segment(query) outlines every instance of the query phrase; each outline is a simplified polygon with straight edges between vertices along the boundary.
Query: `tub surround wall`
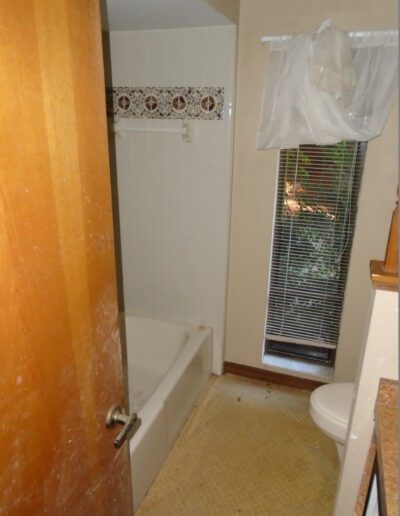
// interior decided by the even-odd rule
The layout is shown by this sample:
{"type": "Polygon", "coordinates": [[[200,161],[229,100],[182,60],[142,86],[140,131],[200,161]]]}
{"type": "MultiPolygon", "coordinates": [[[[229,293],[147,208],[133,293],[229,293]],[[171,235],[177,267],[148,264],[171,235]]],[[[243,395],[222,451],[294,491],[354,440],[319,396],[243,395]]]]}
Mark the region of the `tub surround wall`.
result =
{"type": "Polygon", "coordinates": [[[184,97],[169,109],[170,117],[160,112],[154,118],[146,112],[146,119],[129,117],[128,123],[133,127],[182,128],[182,118],[192,118],[194,141],[186,144],[177,134],[136,133],[116,140],[116,149],[124,286],[125,311],[136,315],[192,324],[204,324],[213,328],[214,348],[214,373],[220,373],[222,369],[228,252],[232,133],[232,110],[236,44],[236,28],[232,26],[203,28],[144,31],[110,32],[112,75],[112,86],[118,90],[127,87],[128,97],[133,90],[153,88],[156,102],[161,91],[168,90],[171,94],[171,100],[178,96],[184,97]],[[180,115],[178,108],[190,99],[185,96],[190,88],[197,90],[196,107],[198,116],[180,115]],[[218,106],[222,98],[224,103],[222,112],[218,106]]]}
{"type": "MultiPolygon", "coordinates": [[[[397,4],[396,0],[321,0],[317,2],[282,0],[254,0],[241,2],[238,39],[238,62],[233,185],[232,200],[225,360],[254,367],[269,367],[261,364],[265,317],[267,277],[272,235],[278,152],[274,150],[264,151],[256,149],[265,68],[268,57],[268,45],[260,45],[260,36],[297,33],[315,28],[323,19],[330,17],[335,24],[348,30],[374,30],[396,28],[397,4]]],[[[398,179],[397,172],[397,110],[395,105],[382,135],[369,142],[359,202],[357,219],[335,369],[335,380],[354,381],[361,349],[363,332],[368,309],[369,279],[369,261],[371,257],[384,258],[387,238],[398,179]]]]}

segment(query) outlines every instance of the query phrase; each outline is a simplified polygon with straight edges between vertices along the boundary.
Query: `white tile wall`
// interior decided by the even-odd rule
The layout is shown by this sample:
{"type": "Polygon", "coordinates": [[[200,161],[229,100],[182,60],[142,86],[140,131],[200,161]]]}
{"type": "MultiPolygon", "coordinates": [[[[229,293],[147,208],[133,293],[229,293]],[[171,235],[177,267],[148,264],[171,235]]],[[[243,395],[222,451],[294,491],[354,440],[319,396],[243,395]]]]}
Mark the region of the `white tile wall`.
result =
{"type": "MultiPolygon", "coordinates": [[[[222,27],[150,31],[112,32],[110,36],[113,86],[223,86],[225,90],[225,115],[223,121],[194,121],[196,139],[191,143],[185,143],[178,135],[166,134],[135,133],[121,140],[117,138],[117,167],[120,207],[125,304],[127,312],[178,322],[210,325],[214,330],[214,372],[220,373],[222,368],[228,250],[229,214],[231,182],[232,126],[231,108],[233,99],[236,44],[236,27],[222,27]]],[[[181,122],[173,120],[129,120],[129,124],[138,126],[169,127],[180,127],[181,122]]]]}

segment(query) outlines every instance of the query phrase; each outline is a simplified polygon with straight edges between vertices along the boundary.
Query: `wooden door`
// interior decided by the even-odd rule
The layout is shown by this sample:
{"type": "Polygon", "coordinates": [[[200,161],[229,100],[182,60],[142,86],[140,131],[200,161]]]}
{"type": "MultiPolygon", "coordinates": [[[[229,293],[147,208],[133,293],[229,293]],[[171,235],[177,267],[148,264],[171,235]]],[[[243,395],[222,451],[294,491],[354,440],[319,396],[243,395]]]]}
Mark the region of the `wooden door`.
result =
{"type": "Polygon", "coordinates": [[[110,430],[105,427],[105,416],[112,403],[124,404],[123,396],[112,221],[100,21],[98,0],[0,0],[0,365],[0,514],[10,516],[54,515],[87,516],[132,514],[127,443],[119,451],[113,447],[113,438],[120,429],[110,430]]]}

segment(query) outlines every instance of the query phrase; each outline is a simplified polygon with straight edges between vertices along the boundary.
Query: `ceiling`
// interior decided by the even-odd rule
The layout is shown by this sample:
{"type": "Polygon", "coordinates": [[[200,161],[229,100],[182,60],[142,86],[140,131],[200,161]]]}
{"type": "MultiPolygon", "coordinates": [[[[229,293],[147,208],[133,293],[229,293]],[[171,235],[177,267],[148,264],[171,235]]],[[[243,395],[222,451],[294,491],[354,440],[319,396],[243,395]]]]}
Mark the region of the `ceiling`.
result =
{"type": "Polygon", "coordinates": [[[230,25],[236,22],[239,0],[102,0],[102,7],[103,29],[112,31],[127,30],[144,30],[210,26],[230,25]]]}

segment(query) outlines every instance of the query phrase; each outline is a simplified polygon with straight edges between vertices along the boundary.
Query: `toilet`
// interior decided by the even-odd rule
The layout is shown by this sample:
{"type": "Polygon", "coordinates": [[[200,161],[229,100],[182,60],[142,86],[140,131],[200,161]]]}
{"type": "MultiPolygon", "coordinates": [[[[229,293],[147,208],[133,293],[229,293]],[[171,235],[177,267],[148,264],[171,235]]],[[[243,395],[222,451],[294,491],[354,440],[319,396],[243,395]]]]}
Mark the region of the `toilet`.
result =
{"type": "Polygon", "coordinates": [[[333,383],[325,385],[319,387],[312,392],[310,399],[310,414],[314,422],[322,432],[335,441],[340,461],[342,460],[352,404],[355,385],[354,383],[333,383]]]}

